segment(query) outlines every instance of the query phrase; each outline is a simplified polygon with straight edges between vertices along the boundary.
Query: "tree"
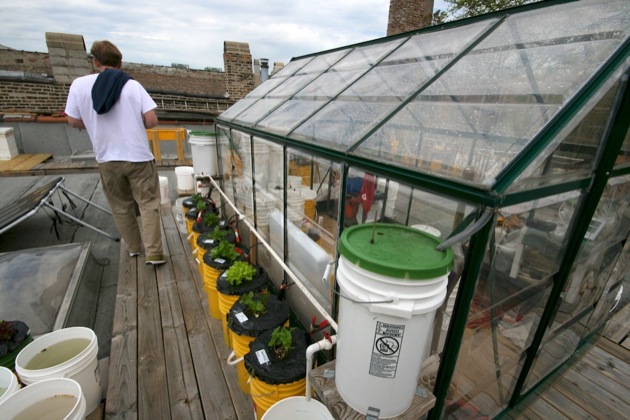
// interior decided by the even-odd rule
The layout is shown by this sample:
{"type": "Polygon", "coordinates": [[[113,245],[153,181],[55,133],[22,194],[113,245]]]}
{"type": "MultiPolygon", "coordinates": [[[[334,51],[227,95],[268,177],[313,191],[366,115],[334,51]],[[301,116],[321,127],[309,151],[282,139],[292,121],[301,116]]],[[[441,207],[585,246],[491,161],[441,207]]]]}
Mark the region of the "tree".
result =
{"type": "Polygon", "coordinates": [[[471,17],[522,5],[537,2],[543,0],[443,0],[449,5],[446,11],[438,10],[433,14],[433,23],[437,24],[452,20],[471,17]]]}

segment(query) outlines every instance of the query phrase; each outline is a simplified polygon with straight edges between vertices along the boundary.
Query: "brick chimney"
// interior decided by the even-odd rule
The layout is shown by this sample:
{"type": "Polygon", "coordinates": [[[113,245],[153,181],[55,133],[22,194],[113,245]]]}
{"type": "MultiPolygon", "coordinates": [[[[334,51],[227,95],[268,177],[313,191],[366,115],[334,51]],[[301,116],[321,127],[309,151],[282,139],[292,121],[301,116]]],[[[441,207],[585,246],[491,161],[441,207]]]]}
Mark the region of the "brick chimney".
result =
{"type": "Polygon", "coordinates": [[[225,92],[229,95],[229,99],[237,101],[245,96],[255,88],[252,64],[252,57],[250,51],[249,44],[240,42],[224,41],[224,62],[225,84],[225,92]]]}
{"type": "Polygon", "coordinates": [[[93,69],[90,61],[87,57],[87,52],[83,36],[70,34],[47,32],[45,34],[52,71],[56,81],[63,84],[70,84],[75,78],[93,73],[93,69]]]}
{"type": "Polygon", "coordinates": [[[387,36],[389,36],[430,26],[432,21],[432,17],[434,4],[434,0],[390,0],[389,16],[388,21],[387,36]]]}

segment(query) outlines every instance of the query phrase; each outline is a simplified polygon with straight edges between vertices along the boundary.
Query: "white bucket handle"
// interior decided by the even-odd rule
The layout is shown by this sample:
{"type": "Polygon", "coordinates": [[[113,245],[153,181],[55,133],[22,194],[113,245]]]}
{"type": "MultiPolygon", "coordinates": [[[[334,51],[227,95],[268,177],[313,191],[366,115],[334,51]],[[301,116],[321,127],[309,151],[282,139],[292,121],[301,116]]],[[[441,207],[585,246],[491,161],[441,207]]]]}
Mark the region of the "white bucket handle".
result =
{"type": "Polygon", "coordinates": [[[237,364],[242,361],[243,361],[244,357],[244,356],[241,357],[237,359],[234,359],[235,356],[236,358],[236,354],[234,350],[230,353],[230,354],[227,359],[227,363],[232,366],[236,365],[237,364]]]}

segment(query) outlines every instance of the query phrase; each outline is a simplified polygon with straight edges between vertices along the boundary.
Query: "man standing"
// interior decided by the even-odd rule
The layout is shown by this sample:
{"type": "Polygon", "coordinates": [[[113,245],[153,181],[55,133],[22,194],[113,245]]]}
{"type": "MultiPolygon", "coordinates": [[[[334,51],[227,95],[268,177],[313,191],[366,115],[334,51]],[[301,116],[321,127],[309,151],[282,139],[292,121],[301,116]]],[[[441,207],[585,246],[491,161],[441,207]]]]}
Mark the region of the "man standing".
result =
{"type": "Polygon", "coordinates": [[[159,265],[166,262],[161,241],[160,194],[158,174],[145,129],[154,127],[159,123],[155,111],[156,105],[142,85],[120,70],[122,63],[122,54],[114,44],[106,40],[94,42],[90,52],[99,73],[77,78],[71,85],[65,111],[71,128],[86,129],[91,140],[99,167],[100,175],[105,195],[112,210],[116,226],[126,245],[128,254],[132,257],[138,256],[144,243],[147,264],[159,265]],[[142,219],[142,236],[136,215],[136,202],[142,219]]]}

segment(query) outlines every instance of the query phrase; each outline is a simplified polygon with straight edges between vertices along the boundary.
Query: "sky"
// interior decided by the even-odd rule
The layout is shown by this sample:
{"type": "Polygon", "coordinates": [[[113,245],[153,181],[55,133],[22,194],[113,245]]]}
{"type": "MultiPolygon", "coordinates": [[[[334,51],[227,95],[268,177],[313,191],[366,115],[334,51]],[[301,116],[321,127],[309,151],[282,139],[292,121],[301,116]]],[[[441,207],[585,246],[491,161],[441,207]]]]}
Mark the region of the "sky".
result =
{"type": "MultiPolygon", "coordinates": [[[[291,58],[386,36],[389,0],[267,0],[62,0],[56,1],[34,0],[0,0],[0,44],[14,49],[36,52],[48,52],[44,32],[56,32],[83,35],[88,52],[93,41],[106,39],[117,45],[123,54],[123,62],[128,62],[169,66],[174,63],[187,65],[192,69],[203,69],[207,67],[223,68],[223,41],[248,42],[252,58],[268,58],[271,66],[273,62],[288,63],[291,58]]],[[[443,0],[435,0],[435,8],[446,9],[443,0]]]]}

